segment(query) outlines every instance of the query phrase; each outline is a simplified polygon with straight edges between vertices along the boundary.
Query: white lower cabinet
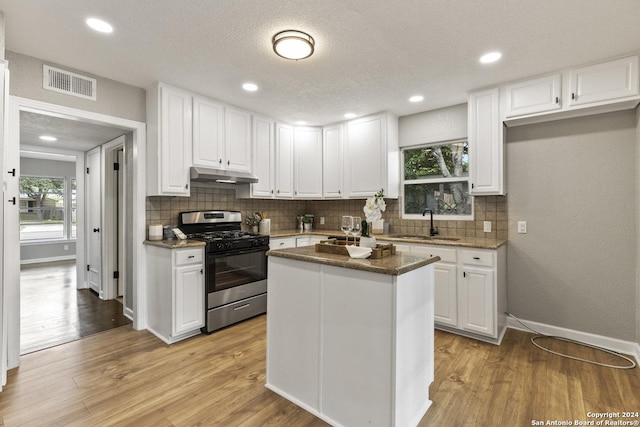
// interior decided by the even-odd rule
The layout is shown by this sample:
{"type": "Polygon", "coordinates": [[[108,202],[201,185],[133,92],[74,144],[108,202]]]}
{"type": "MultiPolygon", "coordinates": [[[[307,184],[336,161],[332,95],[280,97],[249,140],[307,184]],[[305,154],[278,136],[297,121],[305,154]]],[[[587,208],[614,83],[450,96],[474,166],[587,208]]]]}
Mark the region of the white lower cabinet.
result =
{"type": "Polygon", "coordinates": [[[205,325],[204,278],[204,247],[196,247],[173,249],[148,245],[147,250],[147,276],[149,285],[148,292],[148,329],[166,343],[170,344],[200,333],[200,328],[205,325]]]}
{"type": "Polygon", "coordinates": [[[303,236],[297,236],[274,238],[270,238],[270,249],[280,249],[310,246],[314,245],[322,240],[325,240],[329,237],[320,235],[307,235],[303,236]]]}
{"type": "Polygon", "coordinates": [[[506,246],[494,250],[488,249],[456,248],[432,245],[414,244],[412,245],[395,245],[398,249],[406,252],[423,253],[440,257],[441,261],[434,264],[435,279],[434,284],[434,318],[436,328],[456,333],[496,344],[500,343],[506,329],[506,261],[506,246]]]}

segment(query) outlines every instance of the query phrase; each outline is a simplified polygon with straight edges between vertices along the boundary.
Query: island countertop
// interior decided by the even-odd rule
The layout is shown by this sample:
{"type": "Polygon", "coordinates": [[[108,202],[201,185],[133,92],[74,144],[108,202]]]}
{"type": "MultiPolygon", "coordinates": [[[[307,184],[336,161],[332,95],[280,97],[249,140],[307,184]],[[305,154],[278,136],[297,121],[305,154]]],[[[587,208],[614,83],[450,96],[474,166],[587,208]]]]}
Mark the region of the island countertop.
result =
{"type": "MultiPolygon", "coordinates": [[[[425,236],[411,236],[400,237],[394,234],[374,234],[374,237],[379,241],[409,244],[423,244],[443,246],[462,247],[484,249],[497,249],[507,243],[507,239],[496,239],[480,237],[466,237],[460,236],[442,237],[436,236],[432,239],[425,236]]],[[[286,230],[271,231],[270,236],[272,238],[289,237],[314,236],[344,236],[343,232],[339,230],[321,230],[317,229],[312,231],[286,230]]]]}
{"type": "Polygon", "coordinates": [[[202,241],[188,239],[184,240],[176,239],[165,240],[167,239],[155,241],[153,240],[146,240],[142,243],[146,245],[161,247],[168,249],[178,249],[192,247],[199,247],[206,246],[206,242],[202,241]]]}
{"type": "Polygon", "coordinates": [[[315,251],[315,245],[305,247],[271,250],[266,253],[267,256],[279,257],[308,262],[335,266],[389,275],[400,275],[430,264],[440,261],[440,257],[431,257],[425,254],[421,254],[404,252],[398,252],[394,255],[377,259],[359,259],[351,258],[347,255],[334,254],[315,251]]]}

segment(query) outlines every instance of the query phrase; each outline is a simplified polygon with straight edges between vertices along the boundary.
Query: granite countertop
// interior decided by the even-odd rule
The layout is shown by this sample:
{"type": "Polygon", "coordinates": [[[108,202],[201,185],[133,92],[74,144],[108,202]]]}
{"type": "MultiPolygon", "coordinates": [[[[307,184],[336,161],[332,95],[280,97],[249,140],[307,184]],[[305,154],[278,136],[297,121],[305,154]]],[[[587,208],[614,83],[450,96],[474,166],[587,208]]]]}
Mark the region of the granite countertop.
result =
{"type": "Polygon", "coordinates": [[[394,255],[377,259],[357,259],[351,258],[347,255],[334,254],[315,251],[315,246],[308,246],[306,247],[272,250],[265,253],[269,256],[279,257],[308,262],[317,263],[389,275],[400,275],[441,260],[439,256],[431,257],[425,254],[415,254],[403,252],[398,252],[394,255]]]}
{"type": "Polygon", "coordinates": [[[169,240],[145,240],[143,243],[146,245],[155,246],[170,249],[176,249],[192,247],[201,247],[206,245],[206,242],[202,241],[188,239],[184,240],[174,239],[169,240]]]}
{"type": "MultiPolygon", "coordinates": [[[[378,235],[374,235],[377,240],[382,241],[387,241],[396,243],[419,244],[424,244],[446,246],[475,248],[486,249],[497,249],[507,243],[507,239],[493,239],[478,237],[444,237],[439,240],[437,235],[434,240],[425,239],[398,238],[393,234],[385,235],[382,234],[378,235]],[[457,240],[448,240],[450,239],[459,239],[457,240]]],[[[278,231],[273,231],[269,234],[271,238],[309,236],[315,235],[318,236],[341,236],[345,234],[341,231],[325,230],[315,230],[302,232],[298,230],[282,230],[278,231]]]]}

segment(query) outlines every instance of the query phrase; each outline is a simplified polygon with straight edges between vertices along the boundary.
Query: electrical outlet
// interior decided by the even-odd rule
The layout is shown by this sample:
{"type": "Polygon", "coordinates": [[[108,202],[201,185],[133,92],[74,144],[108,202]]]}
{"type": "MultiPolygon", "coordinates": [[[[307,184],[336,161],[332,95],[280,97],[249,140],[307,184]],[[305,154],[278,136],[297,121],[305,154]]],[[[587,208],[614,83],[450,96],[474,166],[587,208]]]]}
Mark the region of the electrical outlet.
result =
{"type": "Polygon", "coordinates": [[[489,233],[490,233],[492,228],[491,227],[491,221],[484,221],[483,226],[483,228],[484,232],[489,233]]]}
{"type": "Polygon", "coordinates": [[[64,246],[63,244],[63,248],[65,251],[69,250],[69,245],[65,244],[64,246]]]}
{"type": "Polygon", "coordinates": [[[320,217],[320,225],[324,225],[325,223],[325,219],[324,217],[320,217]]]}
{"type": "Polygon", "coordinates": [[[525,221],[518,221],[517,225],[517,229],[518,233],[522,234],[526,234],[527,232],[527,222],[525,221]]]}

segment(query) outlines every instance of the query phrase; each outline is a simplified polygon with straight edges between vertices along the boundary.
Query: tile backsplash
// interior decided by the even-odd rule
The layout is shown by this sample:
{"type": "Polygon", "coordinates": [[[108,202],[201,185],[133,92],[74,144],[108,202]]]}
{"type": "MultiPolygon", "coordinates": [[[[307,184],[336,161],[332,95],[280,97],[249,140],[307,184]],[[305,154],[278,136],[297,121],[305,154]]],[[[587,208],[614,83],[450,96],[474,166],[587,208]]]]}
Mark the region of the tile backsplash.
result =
{"type": "MultiPolygon", "coordinates": [[[[247,199],[236,198],[235,189],[192,187],[190,197],[175,197],[155,196],[146,198],[146,224],[177,225],[179,213],[185,211],[215,209],[240,211],[244,217],[248,214],[259,211],[266,212],[271,221],[271,231],[296,229],[296,214],[311,213],[315,215],[314,229],[338,232],[342,215],[348,215],[364,217],[363,210],[364,200],[322,200],[318,201],[247,199]],[[320,225],[320,217],[325,217],[325,225],[320,225]]],[[[485,196],[474,198],[475,221],[434,221],[434,225],[438,227],[441,236],[451,236],[481,237],[507,239],[507,196],[485,196]],[[483,231],[484,220],[492,222],[492,230],[489,234],[483,231]]],[[[401,219],[399,200],[386,199],[387,209],[383,214],[383,218],[389,225],[391,234],[425,235],[429,233],[429,221],[401,219]]]]}

